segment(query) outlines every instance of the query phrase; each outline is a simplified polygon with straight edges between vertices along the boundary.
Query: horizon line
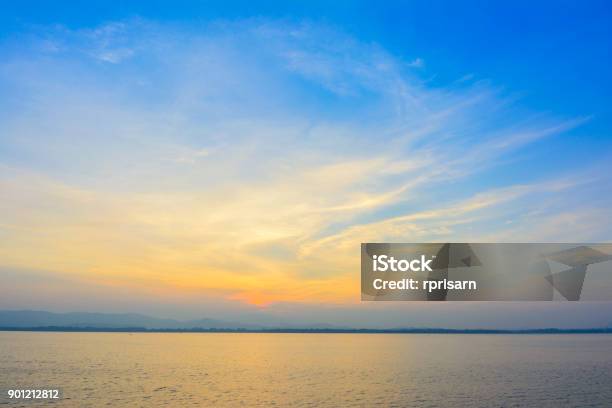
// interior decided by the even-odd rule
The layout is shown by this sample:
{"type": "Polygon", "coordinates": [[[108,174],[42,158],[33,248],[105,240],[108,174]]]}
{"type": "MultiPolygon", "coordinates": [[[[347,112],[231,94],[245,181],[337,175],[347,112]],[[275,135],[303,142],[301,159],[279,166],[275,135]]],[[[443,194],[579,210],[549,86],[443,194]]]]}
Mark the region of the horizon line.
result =
{"type": "Polygon", "coordinates": [[[318,333],[325,334],[414,334],[612,334],[612,327],[574,328],[501,329],[461,329],[439,328],[407,328],[385,329],[349,328],[262,328],[258,329],[250,328],[179,328],[175,329],[169,328],[121,327],[112,328],[107,327],[47,326],[17,327],[0,327],[0,332],[90,332],[123,333],[259,333],[314,334],[318,333]]]}

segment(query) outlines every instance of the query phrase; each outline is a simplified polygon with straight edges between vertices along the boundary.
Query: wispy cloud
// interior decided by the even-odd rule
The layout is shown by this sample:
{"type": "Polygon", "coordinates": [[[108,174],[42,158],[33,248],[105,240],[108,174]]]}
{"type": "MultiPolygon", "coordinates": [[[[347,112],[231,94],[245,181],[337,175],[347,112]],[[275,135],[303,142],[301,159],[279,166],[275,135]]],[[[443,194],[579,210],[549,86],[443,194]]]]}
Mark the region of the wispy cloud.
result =
{"type": "MultiPolygon", "coordinates": [[[[4,266],[50,270],[105,283],[152,287],[171,293],[198,289],[223,298],[262,304],[278,301],[349,302],[358,297],[356,249],[362,240],[420,241],[504,236],[518,227],[504,222],[516,215],[517,205],[523,213],[545,211],[543,229],[569,209],[555,205],[542,209],[542,199],[561,200],[589,182],[562,184],[557,180],[477,181],[502,161],[517,160],[516,151],[581,125],[583,118],[560,119],[519,111],[501,91],[483,82],[433,87],[418,76],[423,60],[402,61],[376,45],[363,43],[328,26],[259,20],[215,23],[204,27],[178,27],[135,19],[80,31],[54,28],[41,34],[41,39],[9,54],[0,67],[0,82],[12,84],[12,92],[2,92],[1,102],[13,112],[1,125],[0,257],[4,266]],[[39,46],[50,41],[59,45],[52,48],[39,46]]],[[[526,237],[536,236],[540,223],[531,221],[521,227],[526,237]]],[[[586,212],[584,203],[573,203],[572,213],[586,212]]]]}

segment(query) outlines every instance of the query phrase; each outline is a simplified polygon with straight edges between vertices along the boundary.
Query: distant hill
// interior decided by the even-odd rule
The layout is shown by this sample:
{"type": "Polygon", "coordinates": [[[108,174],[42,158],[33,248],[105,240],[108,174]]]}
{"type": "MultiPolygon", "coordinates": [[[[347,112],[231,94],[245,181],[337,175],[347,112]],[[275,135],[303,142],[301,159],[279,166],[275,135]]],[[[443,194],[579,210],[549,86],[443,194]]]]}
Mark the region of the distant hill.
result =
{"type": "Polygon", "coordinates": [[[259,329],[264,327],[257,325],[209,319],[203,319],[184,321],[156,318],[139,314],[73,313],[56,313],[41,311],[19,310],[21,311],[0,311],[0,327],[22,328],[45,327],[53,327],[94,328],[132,328],[136,327],[147,329],[259,329]]]}
{"type": "Polygon", "coordinates": [[[21,311],[0,311],[0,331],[15,330],[35,331],[110,332],[116,331],[123,332],[240,332],[301,333],[434,333],[457,334],[538,334],[587,333],[612,333],[612,327],[572,329],[547,328],[533,329],[458,329],[418,327],[379,329],[340,327],[324,324],[304,325],[280,324],[267,326],[224,321],[206,318],[202,319],[182,321],[173,319],[162,319],[139,314],[72,313],[56,313],[41,311],[19,310],[21,311]]]}

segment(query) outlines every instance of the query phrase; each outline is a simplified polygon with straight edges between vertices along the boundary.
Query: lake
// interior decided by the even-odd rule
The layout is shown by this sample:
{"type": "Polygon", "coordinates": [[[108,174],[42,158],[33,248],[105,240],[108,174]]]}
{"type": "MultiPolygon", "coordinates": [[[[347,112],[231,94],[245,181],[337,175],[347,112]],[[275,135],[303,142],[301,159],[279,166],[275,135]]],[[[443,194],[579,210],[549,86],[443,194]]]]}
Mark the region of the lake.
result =
{"type": "MultiPolygon", "coordinates": [[[[127,406],[237,406],[356,407],[383,406],[412,407],[511,407],[612,406],[612,334],[550,335],[410,334],[288,334],[268,333],[99,333],[0,332],[0,388],[4,394],[7,388],[61,388],[64,398],[50,405],[72,407],[127,406]]],[[[3,396],[0,403],[10,406],[50,406],[47,401],[9,401],[3,396]]]]}

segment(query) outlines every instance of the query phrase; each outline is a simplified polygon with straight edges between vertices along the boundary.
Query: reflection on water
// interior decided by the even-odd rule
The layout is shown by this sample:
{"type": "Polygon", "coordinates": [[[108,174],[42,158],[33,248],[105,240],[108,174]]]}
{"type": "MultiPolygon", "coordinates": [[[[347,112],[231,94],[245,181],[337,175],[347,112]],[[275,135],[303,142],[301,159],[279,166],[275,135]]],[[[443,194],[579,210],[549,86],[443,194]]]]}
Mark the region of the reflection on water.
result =
{"type": "MultiPolygon", "coordinates": [[[[447,407],[452,406],[481,407],[510,406],[554,407],[567,406],[612,406],[612,335],[480,335],[416,334],[246,334],[64,333],[0,332],[0,388],[41,387],[62,387],[65,399],[51,406],[83,407],[120,406],[373,406],[447,407]]],[[[48,406],[50,403],[13,403],[9,406],[48,406]]]]}

